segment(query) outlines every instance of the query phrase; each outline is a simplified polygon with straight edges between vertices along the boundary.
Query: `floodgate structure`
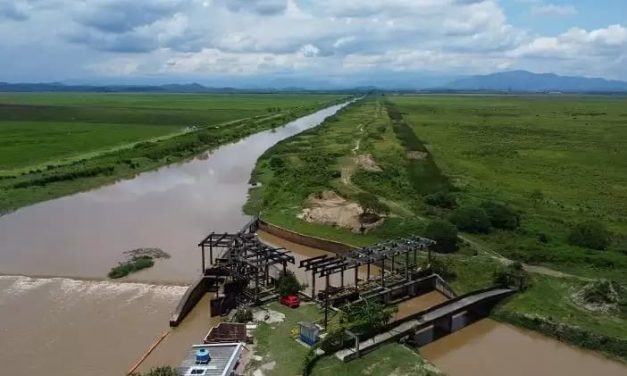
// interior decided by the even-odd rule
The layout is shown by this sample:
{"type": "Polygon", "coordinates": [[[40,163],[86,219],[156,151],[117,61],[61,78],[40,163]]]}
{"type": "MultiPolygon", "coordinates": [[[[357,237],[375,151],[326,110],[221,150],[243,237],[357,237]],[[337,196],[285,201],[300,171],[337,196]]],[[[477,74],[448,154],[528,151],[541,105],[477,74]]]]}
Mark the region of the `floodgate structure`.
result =
{"type": "MultiPolygon", "coordinates": [[[[418,263],[418,252],[425,252],[430,256],[430,247],[436,243],[419,235],[379,243],[333,256],[324,255],[307,258],[300,261],[298,267],[311,275],[312,284],[310,290],[301,292],[302,298],[320,305],[324,312],[324,321],[320,322],[321,329],[327,329],[329,311],[341,311],[346,304],[367,300],[380,302],[385,305],[397,305],[435,291],[446,297],[445,301],[425,310],[418,309],[408,313],[402,318],[389,323],[369,337],[361,337],[347,331],[346,348],[337,352],[336,356],[343,361],[348,361],[369,351],[386,342],[403,338],[417,346],[423,346],[434,340],[458,330],[488,315],[492,307],[501,299],[515,293],[515,288],[499,286],[471,292],[458,297],[444,279],[427,267],[421,267],[418,263]],[[339,276],[338,284],[334,285],[329,279],[333,276],[339,276]],[[353,271],[351,281],[345,278],[346,271],[353,271]],[[324,280],[324,286],[316,286],[316,279],[324,280]],[[365,276],[359,273],[360,268],[366,268],[365,276]],[[375,267],[378,275],[372,275],[375,267]]],[[[178,326],[206,293],[213,294],[210,304],[212,316],[224,315],[240,305],[261,305],[279,298],[276,288],[279,275],[288,271],[288,265],[295,268],[295,260],[290,251],[265,244],[255,235],[261,224],[258,218],[253,218],[237,233],[210,233],[199,244],[203,274],[195,284],[190,287],[179,304],[170,321],[170,326],[178,326]]]]}

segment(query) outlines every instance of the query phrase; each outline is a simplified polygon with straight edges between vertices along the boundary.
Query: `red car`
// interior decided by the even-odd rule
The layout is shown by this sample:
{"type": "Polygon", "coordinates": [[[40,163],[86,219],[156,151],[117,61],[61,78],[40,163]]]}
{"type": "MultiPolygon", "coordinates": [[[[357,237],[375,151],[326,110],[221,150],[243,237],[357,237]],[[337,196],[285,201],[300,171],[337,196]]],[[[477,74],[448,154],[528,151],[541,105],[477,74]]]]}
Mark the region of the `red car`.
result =
{"type": "Polygon", "coordinates": [[[287,306],[291,308],[295,308],[299,306],[300,302],[298,295],[294,294],[293,294],[282,297],[280,300],[280,303],[287,306]]]}

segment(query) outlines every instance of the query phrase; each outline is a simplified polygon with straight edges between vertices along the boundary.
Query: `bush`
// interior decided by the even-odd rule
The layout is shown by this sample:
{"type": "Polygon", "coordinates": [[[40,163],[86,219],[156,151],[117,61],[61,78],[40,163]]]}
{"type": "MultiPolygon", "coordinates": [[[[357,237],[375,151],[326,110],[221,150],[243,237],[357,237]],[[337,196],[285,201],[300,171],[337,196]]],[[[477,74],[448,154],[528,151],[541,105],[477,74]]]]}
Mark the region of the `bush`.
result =
{"type": "Polygon", "coordinates": [[[357,303],[349,304],[343,308],[343,312],[341,322],[346,324],[347,328],[355,333],[368,335],[374,333],[380,328],[388,323],[393,316],[397,307],[387,307],[377,301],[364,300],[357,303]]]}
{"type": "Polygon", "coordinates": [[[381,215],[385,215],[389,213],[389,207],[380,201],[377,196],[373,194],[365,192],[359,192],[356,196],[357,203],[361,206],[365,213],[370,214],[381,215]]]}
{"type": "Polygon", "coordinates": [[[253,320],[253,315],[252,311],[249,307],[245,306],[239,306],[236,311],[233,317],[233,321],[237,323],[245,323],[249,322],[253,320]]]}
{"type": "Polygon", "coordinates": [[[277,286],[277,290],[282,297],[289,295],[296,294],[302,289],[302,285],[298,281],[293,272],[289,271],[285,271],[287,272],[281,274],[278,280],[277,286]]]}
{"type": "Polygon", "coordinates": [[[491,226],[491,222],[486,212],[482,208],[476,207],[463,207],[456,210],[450,218],[451,222],[456,225],[458,229],[464,231],[472,233],[489,233],[491,226]]]}
{"type": "Polygon", "coordinates": [[[426,237],[437,242],[432,247],[432,249],[438,252],[449,253],[457,250],[458,232],[456,227],[447,221],[438,220],[430,222],[425,231],[425,237],[426,237]]]}
{"type": "Polygon", "coordinates": [[[587,221],[576,225],[572,230],[568,238],[568,243],[572,245],[599,250],[604,250],[610,245],[610,234],[602,223],[595,221],[587,221]]]}
{"type": "Polygon", "coordinates": [[[122,263],[112,269],[108,274],[109,278],[116,279],[124,277],[134,272],[147,268],[154,266],[154,260],[149,256],[142,256],[132,260],[122,263]]]}
{"type": "Polygon", "coordinates": [[[431,267],[432,271],[437,274],[444,279],[448,281],[453,280],[458,277],[452,266],[451,268],[450,262],[447,258],[443,257],[438,257],[432,256],[431,262],[427,266],[431,267]]]}
{"type": "Polygon", "coordinates": [[[130,376],[177,376],[179,375],[174,368],[170,367],[159,367],[157,368],[153,368],[147,373],[142,374],[138,373],[134,373],[130,376]]]}
{"type": "Polygon", "coordinates": [[[452,193],[448,192],[437,192],[432,194],[425,196],[424,200],[426,204],[447,209],[455,209],[458,205],[455,197],[452,193]]]}
{"type": "Polygon", "coordinates": [[[486,212],[492,226],[499,229],[510,230],[516,229],[520,224],[520,218],[517,212],[512,208],[506,205],[501,204],[489,201],[482,203],[481,208],[486,212]]]}
{"type": "Polygon", "coordinates": [[[529,287],[530,283],[530,277],[528,273],[524,268],[522,263],[516,261],[496,271],[494,275],[494,283],[501,286],[519,288],[520,290],[524,290],[529,287]]]}

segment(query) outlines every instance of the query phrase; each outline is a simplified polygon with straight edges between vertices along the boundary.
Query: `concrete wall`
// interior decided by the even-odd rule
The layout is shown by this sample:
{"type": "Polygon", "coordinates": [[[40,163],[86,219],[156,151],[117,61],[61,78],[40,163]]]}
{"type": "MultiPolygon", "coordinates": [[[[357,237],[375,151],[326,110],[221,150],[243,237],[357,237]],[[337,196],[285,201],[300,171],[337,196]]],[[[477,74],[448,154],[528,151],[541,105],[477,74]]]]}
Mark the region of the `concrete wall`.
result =
{"type": "Polygon", "coordinates": [[[324,250],[329,252],[341,254],[350,252],[356,248],[349,245],[331,240],[323,239],[298,233],[266,222],[259,218],[259,229],[289,241],[310,247],[324,250]]]}
{"type": "Polygon", "coordinates": [[[203,276],[187,289],[176,308],[170,319],[169,323],[171,327],[175,327],[179,325],[200,300],[208,290],[210,281],[207,277],[203,276]]]}
{"type": "Polygon", "coordinates": [[[472,323],[472,318],[471,314],[467,311],[466,311],[453,315],[451,318],[451,332],[454,332],[472,323]]]}
{"type": "Polygon", "coordinates": [[[414,342],[416,346],[423,346],[432,342],[435,338],[435,332],[434,327],[435,326],[431,325],[417,331],[414,335],[414,342]]]}

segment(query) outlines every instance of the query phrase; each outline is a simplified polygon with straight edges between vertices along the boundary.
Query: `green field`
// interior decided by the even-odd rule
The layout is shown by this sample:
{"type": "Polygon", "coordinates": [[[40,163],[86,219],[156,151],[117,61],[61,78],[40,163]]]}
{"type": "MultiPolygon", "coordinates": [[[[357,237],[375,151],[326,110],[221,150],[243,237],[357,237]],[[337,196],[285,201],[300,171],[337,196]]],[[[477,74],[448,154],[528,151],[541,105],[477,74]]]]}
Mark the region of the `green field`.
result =
{"type": "Polygon", "coordinates": [[[450,177],[458,191],[461,205],[471,205],[483,200],[493,200],[509,204],[521,213],[522,225],[516,232],[496,231],[487,235],[476,236],[486,245],[507,257],[529,263],[542,264],[567,272],[589,276],[599,276],[627,280],[627,169],[627,149],[623,146],[627,136],[627,100],[623,97],[552,97],[548,96],[526,97],[440,97],[415,96],[391,98],[406,121],[425,144],[443,173],[450,177]],[[566,240],[572,225],[590,219],[601,221],[613,232],[613,242],[606,251],[598,251],[568,245],[566,240]],[[548,241],[539,241],[544,235],[548,241]]]}
{"type": "Polygon", "coordinates": [[[259,131],[279,126],[293,119],[340,100],[342,96],[319,94],[123,94],[87,93],[30,93],[26,94],[0,94],[0,213],[35,202],[87,189],[188,157],[203,151],[259,131]]]}
{"type": "Polygon", "coordinates": [[[446,257],[456,275],[450,282],[459,293],[492,286],[495,274],[507,259],[523,261],[534,275],[532,287],[501,306],[497,317],[584,346],[625,358],[621,343],[627,339],[625,313],[594,313],[576,305],[570,297],[592,279],[606,278],[627,284],[627,151],[622,145],[627,138],[627,102],[624,97],[482,96],[371,96],[345,109],[321,126],[280,142],[259,159],[253,178],[262,183],[260,188],[252,190],[246,210],[285,228],[358,246],[407,234],[423,234],[429,221],[450,218],[454,210],[428,205],[424,197],[435,192],[447,192],[455,198],[459,206],[475,206],[487,202],[504,204],[518,212],[521,224],[513,230],[493,229],[485,234],[460,233],[462,239],[457,252],[446,257]],[[358,202],[359,193],[369,192],[390,208],[384,224],[364,235],[333,226],[305,222],[296,217],[306,206],[311,193],[332,190],[348,200],[358,202]],[[609,228],[612,241],[604,251],[569,244],[569,234],[576,224],[591,218],[609,228]],[[563,337],[551,327],[524,323],[519,315],[534,314],[553,325],[578,328],[582,335],[601,339],[583,342],[580,338],[563,337]],[[355,163],[356,155],[370,154],[381,171],[369,171],[355,163]]]}

